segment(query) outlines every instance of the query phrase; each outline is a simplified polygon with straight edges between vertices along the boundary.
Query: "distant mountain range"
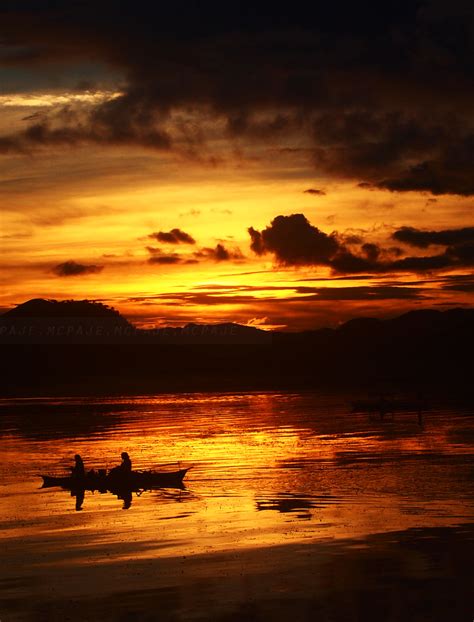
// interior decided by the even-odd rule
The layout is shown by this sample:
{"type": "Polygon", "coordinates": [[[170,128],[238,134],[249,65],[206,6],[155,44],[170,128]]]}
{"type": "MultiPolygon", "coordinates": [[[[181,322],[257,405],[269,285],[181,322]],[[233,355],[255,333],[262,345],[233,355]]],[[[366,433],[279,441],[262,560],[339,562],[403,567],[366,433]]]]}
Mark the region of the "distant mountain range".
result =
{"type": "Polygon", "coordinates": [[[411,311],[392,319],[356,318],[338,327],[296,333],[263,331],[257,328],[230,323],[206,325],[189,324],[181,328],[137,329],[114,309],[97,302],[34,299],[19,305],[0,316],[0,339],[4,351],[3,392],[7,394],[71,394],[172,391],[308,388],[382,387],[393,384],[415,387],[444,387],[448,390],[465,391],[474,385],[474,309],[426,310],[411,311]]]}
{"type": "Polygon", "coordinates": [[[29,300],[4,313],[1,318],[106,318],[110,318],[123,322],[128,323],[120,314],[118,311],[110,307],[99,302],[86,300],[69,300],[59,301],[52,299],[44,299],[39,298],[29,300]]]}
{"type": "Polygon", "coordinates": [[[252,327],[234,323],[204,324],[190,323],[182,327],[165,327],[148,330],[137,328],[114,309],[99,302],[85,300],[79,301],[71,300],[61,301],[41,299],[33,299],[19,305],[0,316],[0,339],[16,343],[27,338],[30,342],[45,343],[132,343],[239,343],[268,341],[270,336],[268,332],[252,327]]]}
{"type": "Polygon", "coordinates": [[[0,339],[8,339],[8,327],[11,328],[10,337],[15,337],[14,327],[32,327],[29,335],[17,335],[21,337],[52,339],[56,337],[65,341],[73,342],[85,334],[85,330],[103,326],[106,331],[94,333],[91,329],[88,336],[97,341],[109,337],[128,339],[138,338],[151,340],[182,343],[182,339],[187,342],[234,342],[242,338],[250,337],[251,341],[263,338],[264,343],[275,342],[298,342],[302,340],[324,340],[336,336],[347,338],[374,338],[386,335],[405,337],[412,332],[428,334],[446,330],[457,329],[461,326],[467,329],[474,321],[474,308],[457,308],[441,311],[432,309],[411,311],[392,319],[378,319],[370,317],[361,317],[352,319],[336,328],[326,328],[296,332],[265,331],[255,327],[232,323],[201,324],[190,323],[182,327],[163,327],[149,330],[137,328],[113,308],[96,301],[82,300],[71,300],[59,301],[48,299],[31,299],[0,315],[0,339]],[[45,329],[49,326],[51,331],[41,333],[39,329],[45,329]]]}

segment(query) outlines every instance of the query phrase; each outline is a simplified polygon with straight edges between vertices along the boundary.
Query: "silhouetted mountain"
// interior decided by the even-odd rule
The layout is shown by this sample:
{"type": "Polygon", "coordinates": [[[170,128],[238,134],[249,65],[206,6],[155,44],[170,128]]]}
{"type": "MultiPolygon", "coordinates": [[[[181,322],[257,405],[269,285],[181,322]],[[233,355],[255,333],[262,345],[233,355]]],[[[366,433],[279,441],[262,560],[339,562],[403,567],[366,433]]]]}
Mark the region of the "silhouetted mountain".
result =
{"type": "Polygon", "coordinates": [[[133,326],[114,309],[99,302],[84,300],[71,300],[61,301],[41,299],[33,299],[19,305],[0,316],[0,332],[8,340],[8,335],[14,341],[27,336],[30,342],[48,342],[69,340],[69,342],[94,341],[109,335],[121,335],[135,330],[133,326]]]}
{"type": "Polygon", "coordinates": [[[202,324],[190,323],[182,327],[166,327],[157,329],[141,331],[142,336],[150,341],[161,343],[198,344],[229,344],[236,343],[240,344],[251,343],[262,343],[269,342],[271,338],[271,334],[254,327],[231,323],[202,324]]]}
{"type": "Polygon", "coordinates": [[[61,301],[40,299],[34,299],[19,305],[0,316],[0,331],[4,341],[14,343],[24,342],[25,338],[31,343],[68,343],[72,344],[85,343],[173,343],[177,344],[248,343],[268,341],[269,334],[253,327],[230,323],[223,323],[210,325],[190,323],[183,327],[166,327],[150,330],[139,329],[126,320],[117,310],[98,302],[85,300],[78,301],[72,300],[61,301]]]}
{"type": "Polygon", "coordinates": [[[4,352],[3,392],[11,394],[46,394],[131,393],[166,391],[325,388],[368,387],[372,390],[392,384],[414,387],[443,387],[448,391],[470,391],[473,381],[474,309],[430,310],[413,311],[392,319],[356,318],[335,329],[326,328],[298,333],[271,332],[231,323],[211,325],[189,324],[180,328],[161,328],[157,330],[138,330],[116,311],[99,303],[84,301],[58,302],[38,299],[26,302],[0,316],[0,337],[4,352]]]}
{"type": "Polygon", "coordinates": [[[50,299],[33,299],[19,305],[3,314],[2,318],[73,318],[77,319],[94,318],[92,319],[102,318],[113,319],[123,323],[130,324],[121,315],[118,311],[110,307],[99,302],[86,300],[72,300],[58,301],[50,299]]]}
{"type": "Polygon", "coordinates": [[[352,319],[343,324],[339,327],[339,331],[343,332],[347,334],[357,334],[355,333],[364,334],[368,334],[376,331],[381,327],[383,322],[377,318],[363,317],[352,319]]]}

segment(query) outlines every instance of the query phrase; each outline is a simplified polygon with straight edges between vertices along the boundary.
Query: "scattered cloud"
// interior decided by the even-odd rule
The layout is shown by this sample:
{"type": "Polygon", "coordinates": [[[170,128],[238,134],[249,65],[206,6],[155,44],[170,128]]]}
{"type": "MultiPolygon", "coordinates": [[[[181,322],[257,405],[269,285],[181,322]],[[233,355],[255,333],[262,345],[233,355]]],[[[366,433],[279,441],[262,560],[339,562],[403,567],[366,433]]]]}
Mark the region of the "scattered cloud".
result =
{"type": "Polygon", "coordinates": [[[238,247],[230,249],[219,243],[214,247],[203,247],[198,250],[194,251],[190,254],[171,253],[164,251],[159,247],[146,246],[146,250],[151,254],[148,263],[155,264],[195,264],[204,261],[224,262],[229,261],[240,261],[245,258],[238,247]]]}
{"type": "Polygon", "coordinates": [[[305,195],[306,194],[307,194],[319,196],[325,196],[326,194],[326,192],[320,189],[308,188],[310,189],[304,190],[305,195]]]}
{"type": "Polygon", "coordinates": [[[174,228],[168,232],[161,231],[152,233],[147,237],[156,241],[168,244],[196,244],[195,240],[192,236],[181,230],[177,228],[174,228]]]}
{"type": "Polygon", "coordinates": [[[193,208],[187,211],[179,213],[179,217],[187,217],[189,216],[194,217],[199,216],[201,215],[201,211],[193,208]]]}
{"type": "Polygon", "coordinates": [[[59,264],[52,269],[53,273],[60,277],[69,277],[100,273],[103,269],[103,266],[94,264],[84,264],[71,260],[59,264]]]}
{"type": "Polygon", "coordinates": [[[219,262],[234,260],[243,260],[244,257],[239,248],[230,249],[226,248],[223,244],[219,243],[213,248],[205,247],[194,253],[195,258],[200,259],[210,259],[214,261],[219,262]]]}
{"type": "Polygon", "coordinates": [[[148,261],[149,264],[154,264],[169,265],[183,263],[185,258],[181,254],[165,252],[159,247],[146,246],[146,249],[150,254],[148,261]]]}
{"type": "Polygon", "coordinates": [[[154,255],[148,259],[148,263],[153,264],[166,264],[166,265],[182,263],[183,259],[179,255],[175,254],[170,254],[166,255],[164,254],[162,255],[154,255]]]}
{"type": "Polygon", "coordinates": [[[211,213],[215,213],[220,214],[229,215],[233,214],[233,211],[227,208],[211,208],[211,213]]]}

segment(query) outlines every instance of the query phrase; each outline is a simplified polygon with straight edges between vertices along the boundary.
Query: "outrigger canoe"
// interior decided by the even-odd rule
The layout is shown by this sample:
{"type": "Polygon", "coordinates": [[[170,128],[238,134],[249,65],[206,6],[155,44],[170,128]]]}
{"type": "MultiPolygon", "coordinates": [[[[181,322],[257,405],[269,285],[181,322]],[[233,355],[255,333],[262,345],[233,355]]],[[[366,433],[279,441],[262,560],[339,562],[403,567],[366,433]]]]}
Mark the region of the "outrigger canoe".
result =
{"type": "Polygon", "coordinates": [[[41,475],[43,482],[43,488],[60,487],[71,490],[106,490],[123,489],[136,490],[165,487],[169,487],[182,488],[185,475],[189,469],[180,469],[182,470],[171,472],[139,471],[133,471],[128,474],[123,474],[111,472],[107,474],[102,472],[90,472],[82,478],[67,476],[58,477],[45,475],[41,475]]]}

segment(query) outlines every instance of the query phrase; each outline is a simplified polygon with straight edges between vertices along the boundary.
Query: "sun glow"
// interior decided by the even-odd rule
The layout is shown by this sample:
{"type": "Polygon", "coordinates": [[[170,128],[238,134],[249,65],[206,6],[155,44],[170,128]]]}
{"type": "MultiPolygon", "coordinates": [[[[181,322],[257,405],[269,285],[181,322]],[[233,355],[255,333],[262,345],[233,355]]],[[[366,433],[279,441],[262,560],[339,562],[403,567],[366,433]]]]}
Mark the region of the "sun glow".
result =
{"type": "Polygon", "coordinates": [[[15,93],[0,95],[0,107],[37,108],[45,108],[59,106],[63,106],[74,103],[80,103],[97,104],[106,101],[113,100],[123,94],[119,91],[86,91],[83,92],[36,93],[20,94],[15,93]]]}

